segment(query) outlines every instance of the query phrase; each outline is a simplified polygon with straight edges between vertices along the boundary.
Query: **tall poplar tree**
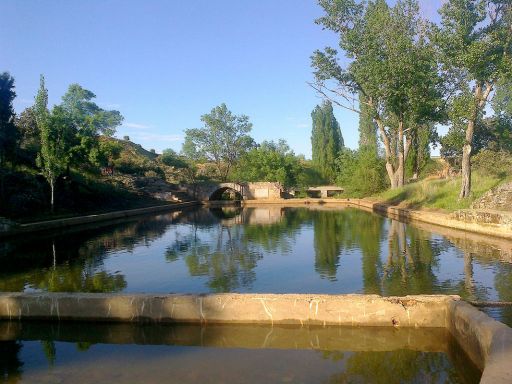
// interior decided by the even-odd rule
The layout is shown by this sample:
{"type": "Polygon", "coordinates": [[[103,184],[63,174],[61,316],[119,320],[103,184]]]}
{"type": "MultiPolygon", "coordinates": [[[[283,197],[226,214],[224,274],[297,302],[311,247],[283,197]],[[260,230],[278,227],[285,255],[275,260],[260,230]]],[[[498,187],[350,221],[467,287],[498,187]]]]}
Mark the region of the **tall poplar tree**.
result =
{"type": "Polygon", "coordinates": [[[385,153],[386,168],[392,189],[404,186],[405,170],[405,163],[411,147],[412,138],[410,134],[411,127],[418,126],[426,121],[435,121],[442,104],[441,98],[442,84],[438,71],[434,48],[428,39],[429,25],[419,17],[419,8],[417,0],[397,0],[391,8],[385,0],[358,1],[354,0],[318,0],[326,14],[317,20],[318,23],[336,33],[339,38],[339,46],[345,54],[346,60],[338,60],[337,51],[329,47],[322,51],[316,51],[312,57],[312,61],[316,82],[310,85],[322,95],[343,108],[359,113],[357,102],[360,95],[362,103],[368,106],[381,138],[385,153]]]}
{"type": "Polygon", "coordinates": [[[324,102],[321,106],[317,106],[311,113],[312,119],[312,133],[311,137],[312,147],[312,158],[314,165],[324,179],[330,182],[334,182],[336,175],[335,167],[336,165],[336,160],[339,155],[344,143],[339,124],[334,115],[331,102],[324,102]]]}
{"type": "Polygon", "coordinates": [[[52,214],[54,210],[55,185],[58,178],[64,171],[67,163],[67,154],[65,142],[65,132],[69,129],[70,123],[64,110],[60,107],[55,107],[51,114],[48,110],[48,93],[45,84],[44,76],[41,75],[40,82],[40,87],[36,96],[35,109],[37,125],[40,129],[41,145],[40,153],[38,154],[37,163],[50,186],[51,197],[50,201],[52,214]]]}

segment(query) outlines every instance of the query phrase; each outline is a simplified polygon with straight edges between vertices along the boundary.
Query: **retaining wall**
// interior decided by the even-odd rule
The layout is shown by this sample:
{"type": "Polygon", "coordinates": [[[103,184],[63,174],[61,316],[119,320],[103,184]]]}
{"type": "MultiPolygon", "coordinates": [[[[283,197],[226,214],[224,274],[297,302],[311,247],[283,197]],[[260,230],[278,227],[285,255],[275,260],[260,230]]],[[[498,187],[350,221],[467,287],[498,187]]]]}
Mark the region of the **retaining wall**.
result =
{"type": "Polygon", "coordinates": [[[283,325],[292,324],[304,326],[315,325],[332,325],[358,327],[370,327],[437,328],[449,330],[475,365],[483,370],[482,383],[502,384],[512,382],[512,329],[492,319],[455,296],[426,295],[399,297],[382,297],[375,295],[244,294],[172,295],[124,294],[50,293],[0,293],[0,319],[17,320],[46,320],[63,321],[67,320],[113,322],[188,323],[210,324],[237,323],[283,325]]]}
{"type": "Polygon", "coordinates": [[[199,202],[188,202],[184,203],[169,204],[158,206],[112,212],[101,214],[97,214],[75,217],[51,220],[18,225],[5,230],[0,230],[0,238],[10,236],[33,232],[38,232],[52,230],[57,230],[65,228],[99,222],[115,220],[133,216],[141,215],[160,212],[176,210],[200,204],[199,202]]]}

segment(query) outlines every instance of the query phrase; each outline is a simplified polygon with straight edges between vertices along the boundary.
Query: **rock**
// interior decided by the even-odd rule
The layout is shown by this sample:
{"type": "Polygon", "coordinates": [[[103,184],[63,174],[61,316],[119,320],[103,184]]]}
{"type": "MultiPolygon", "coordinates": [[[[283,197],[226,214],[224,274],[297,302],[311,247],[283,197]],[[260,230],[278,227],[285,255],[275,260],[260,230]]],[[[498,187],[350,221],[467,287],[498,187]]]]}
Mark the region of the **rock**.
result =
{"type": "Polygon", "coordinates": [[[512,182],[506,183],[492,189],[487,192],[479,199],[474,202],[471,207],[473,209],[489,209],[511,211],[512,213],[512,182]]]}

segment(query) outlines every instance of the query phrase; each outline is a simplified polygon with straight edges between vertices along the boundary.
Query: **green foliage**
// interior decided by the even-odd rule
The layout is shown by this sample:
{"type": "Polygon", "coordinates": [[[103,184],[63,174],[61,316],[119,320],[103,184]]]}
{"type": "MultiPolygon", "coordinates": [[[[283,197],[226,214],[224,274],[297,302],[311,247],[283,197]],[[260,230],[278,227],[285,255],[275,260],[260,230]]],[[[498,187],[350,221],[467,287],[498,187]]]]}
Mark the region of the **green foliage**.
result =
{"type": "Polygon", "coordinates": [[[313,125],[311,138],[312,146],[312,157],[313,163],[324,179],[333,182],[335,178],[335,162],[344,144],[339,124],[334,115],[331,102],[325,102],[320,106],[316,106],[311,115],[313,121],[313,125]]]}
{"type": "Polygon", "coordinates": [[[227,180],[229,174],[232,168],[244,153],[251,149],[254,145],[254,140],[247,134],[252,130],[252,126],[247,115],[234,115],[227,108],[226,104],[222,104],[214,108],[211,112],[202,116],[201,120],[204,124],[204,128],[188,129],[185,132],[185,142],[183,150],[183,154],[192,160],[198,160],[203,158],[214,163],[216,167],[221,180],[227,180]]]}
{"type": "Polygon", "coordinates": [[[17,116],[15,122],[19,135],[19,148],[20,152],[19,155],[25,163],[35,163],[34,161],[40,149],[41,142],[40,133],[36,120],[35,107],[32,106],[25,109],[21,114],[17,116]]]}
{"type": "Polygon", "coordinates": [[[377,127],[373,119],[371,112],[371,108],[364,102],[364,98],[360,92],[359,95],[359,106],[360,110],[359,119],[359,149],[370,149],[377,152],[378,148],[377,133],[377,127]]]}
{"type": "Polygon", "coordinates": [[[168,166],[176,168],[187,168],[188,164],[185,159],[177,154],[174,150],[170,149],[165,149],[162,154],[159,158],[162,163],[168,166]]]}
{"type": "Polygon", "coordinates": [[[347,196],[360,197],[368,196],[381,191],[388,187],[385,175],[386,171],[384,161],[371,149],[363,149],[356,151],[348,149],[344,149],[337,160],[337,184],[343,187],[347,196]]]}
{"type": "Polygon", "coordinates": [[[64,110],[60,107],[54,107],[51,115],[47,109],[48,99],[48,94],[45,85],[44,77],[41,75],[39,92],[36,97],[35,110],[37,124],[40,130],[41,140],[41,150],[38,156],[37,162],[45,178],[49,184],[51,189],[51,210],[54,211],[54,195],[55,183],[57,179],[64,170],[68,159],[68,154],[65,139],[70,126],[70,122],[68,117],[64,110]]]}
{"type": "Polygon", "coordinates": [[[0,167],[4,166],[5,161],[9,159],[13,159],[15,155],[16,146],[18,138],[18,134],[15,122],[15,114],[13,106],[13,101],[16,96],[14,89],[14,79],[8,72],[0,73],[0,167]]]}
{"type": "Polygon", "coordinates": [[[432,124],[426,124],[420,128],[416,127],[410,131],[411,143],[410,153],[406,162],[406,173],[407,177],[416,179],[420,175],[430,159],[430,144],[436,145],[438,140],[437,132],[432,124]]]}
{"type": "Polygon", "coordinates": [[[475,170],[479,170],[481,174],[483,174],[498,178],[503,178],[508,176],[512,176],[512,154],[509,152],[484,149],[473,157],[473,166],[475,170]]]}
{"type": "Polygon", "coordinates": [[[70,120],[70,134],[67,139],[68,152],[70,153],[68,165],[72,164],[77,166],[89,163],[97,163],[99,141],[98,140],[99,135],[112,136],[115,132],[115,128],[121,124],[123,118],[119,112],[114,110],[110,111],[104,110],[92,101],[96,96],[90,91],[77,84],[71,84],[63,97],[61,106],[68,116],[70,120]]]}
{"type": "MultiPolygon", "coordinates": [[[[475,126],[472,145],[472,156],[477,155],[481,150],[488,149],[495,151],[499,150],[512,152],[512,121],[502,114],[491,118],[477,119],[475,126]]],[[[453,125],[449,128],[448,133],[440,138],[441,147],[440,154],[444,158],[455,168],[460,168],[463,149],[465,141],[465,134],[466,126],[461,121],[455,121],[453,125]]]]}
{"type": "Polygon", "coordinates": [[[407,185],[401,188],[386,191],[374,196],[389,203],[415,209],[426,208],[442,209],[449,211],[454,211],[460,209],[466,209],[470,207],[472,202],[476,200],[491,188],[495,187],[506,180],[510,180],[510,177],[498,177],[479,171],[477,168],[472,175],[472,181],[474,186],[471,198],[465,199],[459,199],[459,193],[461,185],[461,178],[447,179],[427,179],[407,185]]]}
{"type": "MultiPolygon", "coordinates": [[[[442,18],[441,25],[433,36],[439,50],[445,77],[450,83],[452,98],[450,104],[450,120],[454,126],[465,126],[462,165],[463,182],[461,186],[460,198],[468,198],[471,193],[471,166],[470,157],[472,153],[473,137],[472,127],[483,118],[486,104],[492,97],[492,92],[496,86],[508,84],[512,76],[512,36],[510,32],[512,24],[512,5],[510,1],[496,0],[448,0],[442,6],[440,12],[442,18]]],[[[506,93],[506,86],[499,92],[506,93]]]]}
{"type": "Polygon", "coordinates": [[[325,15],[317,20],[318,23],[338,34],[340,47],[345,53],[348,60],[343,60],[347,65],[341,66],[335,49],[329,48],[322,52],[317,50],[312,57],[312,64],[315,69],[316,89],[323,95],[336,100],[337,104],[349,110],[354,110],[357,98],[369,108],[364,114],[370,114],[378,124],[385,151],[391,185],[394,187],[404,182],[404,163],[407,153],[401,135],[408,136],[408,129],[415,128],[420,129],[423,123],[440,119],[442,104],[441,96],[442,82],[438,72],[435,51],[427,36],[430,26],[419,17],[419,8],[416,0],[398,0],[392,8],[383,0],[360,2],[353,0],[320,0],[320,5],[325,9],[325,15]]]}
{"type": "Polygon", "coordinates": [[[106,166],[113,165],[115,160],[119,158],[123,149],[122,144],[116,140],[113,140],[105,137],[101,137],[98,145],[92,148],[89,154],[89,160],[93,165],[100,166],[106,166]]]}
{"type": "Polygon", "coordinates": [[[297,186],[299,173],[301,172],[301,166],[299,160],[291,150],[285,140],[279,140],[277,143],[273,141],[265,141],[242,156],[234,172],[233,179],[240,181],[275,181],[279,182],[286,187],[297,186]]]}

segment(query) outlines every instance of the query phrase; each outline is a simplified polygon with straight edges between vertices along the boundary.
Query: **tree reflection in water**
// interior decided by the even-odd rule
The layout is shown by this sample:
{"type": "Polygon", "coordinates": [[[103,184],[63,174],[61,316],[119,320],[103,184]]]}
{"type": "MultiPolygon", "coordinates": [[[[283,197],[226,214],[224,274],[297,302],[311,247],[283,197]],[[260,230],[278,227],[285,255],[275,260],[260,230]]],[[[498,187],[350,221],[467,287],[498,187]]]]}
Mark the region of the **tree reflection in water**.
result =
{"type": "MultiPolygon", "coordinates": [[[[389,352],[350,352],[346,353],[332,352],[322,352],[324,358],[335,361],[345,360],[345,367],[341,373],[331,376],[327,382],[331,384],[340,383],[364,383],[387,384],[399,381],[405,383],[461,383],[461,378],[456,369],[450,362],[447,355],[443,353],[425,352],[403,349],[389,352]]],[[[477,383],[479,375],[475,374],[470,378],[477,378],[477,383]]]]}
{"type": "Polygon", "coordinates": [[[22,342],[15,340],[2,341],[0,343],[0,383],[13,384],[17,383],[21,381],[23,364],[20,359],[19,355],[22,348],[22,342]]]}
{"type": "MultiPolygon", "coordinates": [[[[293,208],[272,205],[253,208],[193,209],[136,218],[124,222],[57,235],[38,235],[6,241],[0,244],[0,291],[39,290],[77,292],[117,292],[129,288],[130,267],[125,273],[123,257],[133,253],[149,275],[137,277],[146,291],[154,291],[153,276],[157,274],[161,284],[155,289],[173,290],[171,276],[182,273],[179,268],[185,267],[187,277],[206,277],[208,289],[214,293],[239,290],[252,291],[262,276],[267,291],[300,292],[305,288],[297,285],[304,277],[311,291],[328,293],[351,292],[386,295],[431,294],[457,294],[466,299],[512,301],[512,243],[417,223],[413,226],[367,212],[349,208],[341,209],[322,206],[293,208]],[[155,270],[163,259],[170,261],[183,260],[184,264],[175,269],[155,270]],[[269,270],[278,276],[294,273],[289,282],[285,277],[274,284],[264,275],[269,270]],[[264,257],[266,271],[256,269],[264,257]],[[345,281],[339,277],[347,275],[352,278],[345,281]],[[107,262],[118,256],[123,256],[112,263],[107,262]],[[168,248],[162,253],[162,245],[168,248]],[[359,279],[354,287],[354,278],[359,279]]],[[[511,324],[512,308],[494,310],[511,324]]],[[[183,291],[187,293],[187,282],[180,281],[183,291]]]]}

